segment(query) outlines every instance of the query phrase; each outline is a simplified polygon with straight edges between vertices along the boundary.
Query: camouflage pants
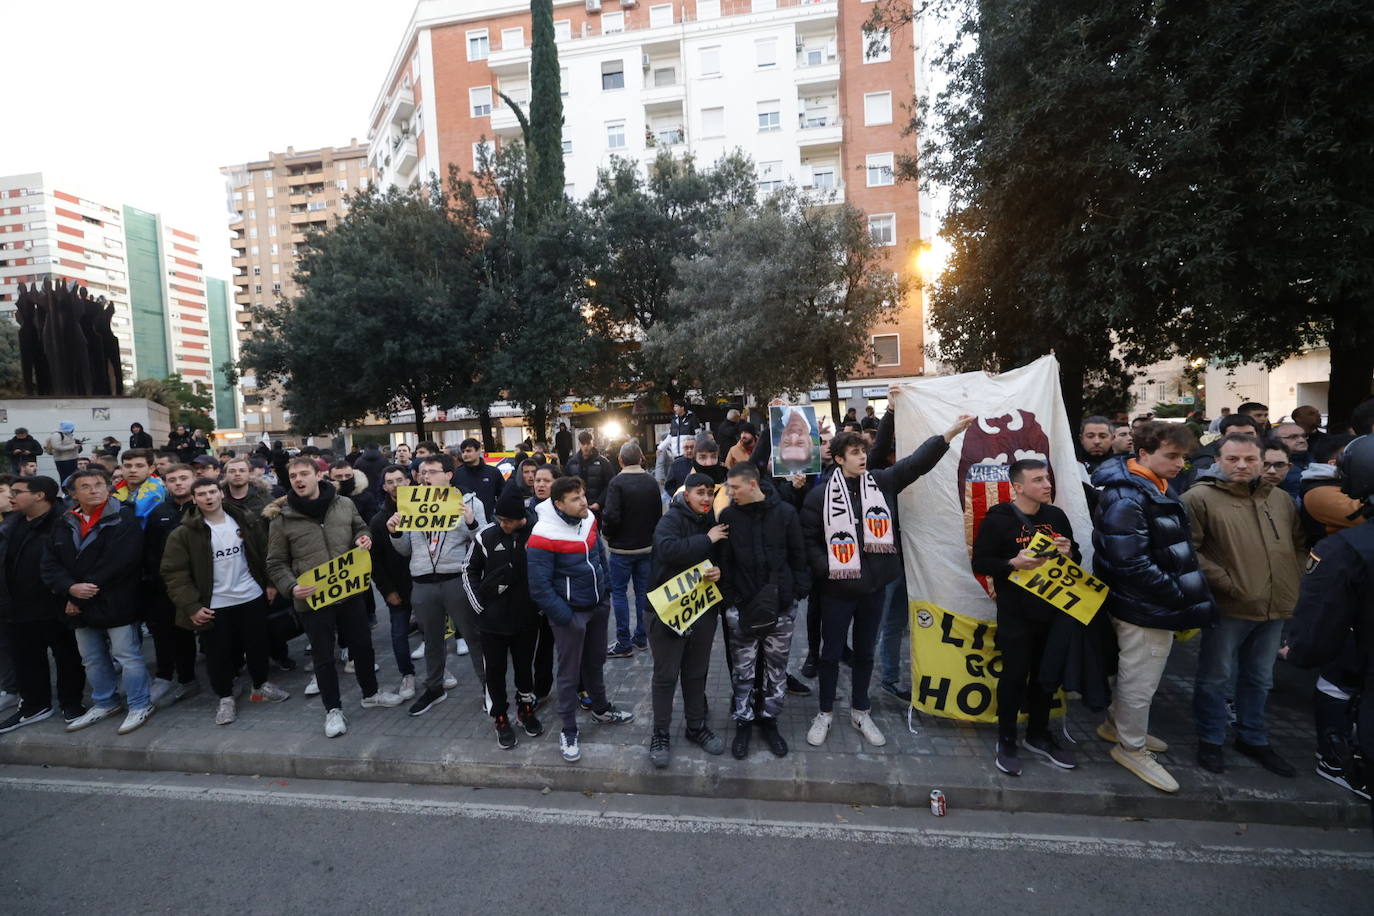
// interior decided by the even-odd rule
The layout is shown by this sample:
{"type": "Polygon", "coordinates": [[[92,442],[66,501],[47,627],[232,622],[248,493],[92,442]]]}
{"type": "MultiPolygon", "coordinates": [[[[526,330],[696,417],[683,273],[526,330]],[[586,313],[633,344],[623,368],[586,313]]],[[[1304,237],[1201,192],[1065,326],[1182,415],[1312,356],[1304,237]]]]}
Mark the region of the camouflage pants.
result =
{"type": "Polygon", "coordinates": [[[738,608],[726,609],[725,618],[728,631],[733,693],[733,716],[736,721],[749,722],[754,720],[756,701],[761,716],[775,719],[780,715],[785,694],[787,667],[795,620],[795,608],[780,619],[775,627],[762,636],[746,637],[740,632],[738,608]],[[756,693],[756,674],[761,666],[763,673],[761,690],[756,693]]]}

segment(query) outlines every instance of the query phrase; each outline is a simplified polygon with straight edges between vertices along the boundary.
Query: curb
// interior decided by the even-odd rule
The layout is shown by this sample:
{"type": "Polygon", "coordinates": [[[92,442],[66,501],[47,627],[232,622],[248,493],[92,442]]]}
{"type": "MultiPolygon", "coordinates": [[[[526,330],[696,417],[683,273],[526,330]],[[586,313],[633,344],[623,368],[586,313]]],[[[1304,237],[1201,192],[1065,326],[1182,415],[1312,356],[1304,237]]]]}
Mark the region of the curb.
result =
{"type": "Polygon", "coordinates": [[[894,768],[891,756],[796,754],[782,761],[757,751],[749,760],[718,763],[694,751],[677,753],[668,772],[652,770],[640,746],[584,743],[581,763],[545,762],[548,746],[530,743],[526,751],[502,751],[490,741],[350,735],[341,742],[292,732],[243,732],[220,734],[178,729],[105,739],[91,734],[12,734],[0,740],[0,764],[221,774],[281,778],[425,784],[456,784],[482,788],[555,790],[927,808],[930,788],[942,788],[952,807],[996,811],[1329,827],[1364,827],[1370,824],[1370,807],[1337,787],[1327,785],[1315,800],[1287,798],[1275,790],[1272,776],[1240,769],[1205,784],[1185,787],[1177,795],[1124,793],[1115,772],[1063,774],[1037,769],[1013,788],[1006,778],[942,758],[908,757],[894,768]]]}

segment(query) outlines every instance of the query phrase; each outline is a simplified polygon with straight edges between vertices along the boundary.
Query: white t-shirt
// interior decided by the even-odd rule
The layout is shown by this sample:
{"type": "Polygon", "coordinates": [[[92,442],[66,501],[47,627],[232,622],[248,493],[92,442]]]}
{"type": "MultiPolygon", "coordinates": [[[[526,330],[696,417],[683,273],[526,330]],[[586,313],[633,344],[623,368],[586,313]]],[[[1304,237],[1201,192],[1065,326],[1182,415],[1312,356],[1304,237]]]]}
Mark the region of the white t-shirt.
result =
{"type": "Polygon", "coordinates": [[[225,520],[218,524],[206,522],[210,529],[213,560],[213,586],[211,602],[212,609],[226,608],[250,602],[263,594],[263,589],[252,576],[248,566],[243,537],[238,524],[226,514],[225,520]]]}

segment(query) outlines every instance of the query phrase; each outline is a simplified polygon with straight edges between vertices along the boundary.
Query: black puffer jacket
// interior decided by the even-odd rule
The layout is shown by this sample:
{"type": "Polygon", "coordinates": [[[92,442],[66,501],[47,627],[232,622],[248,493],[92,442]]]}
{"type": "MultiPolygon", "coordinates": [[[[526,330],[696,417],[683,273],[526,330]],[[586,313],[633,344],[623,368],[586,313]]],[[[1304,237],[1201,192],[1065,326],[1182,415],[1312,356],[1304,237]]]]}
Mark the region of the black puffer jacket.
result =
{"type": "Polygon", "coordinates": [[[564,471],[567,476],[574,476],[582,479],[588,504],[603,505],[606,488],[615,472],[609,461],[594,448],[585,458],[580,451],[574,453],[567,462],[564,471]]]}
{"type": "Polygon", "coordinates": [[[53,592],[34,571],[42,568],[43,558],[50,546],[52,532],[62,513],[61,508],[53,508],[44,515],[29,522],[20,512],[15,512],[0,525],[0,621],[29,622],[62,619],[65,606],[65,598],[53,592]]]}
{"type": "Polygon", "coordinates": [[[1129,472],[1124,458],[1113,458],[1102,464],[1092,478],[1102,493],[1094,515],[1094,574],[1111,588],[1105,606],[1114,617],[1138,626],[1178,631],[1212,625],[1218,611],[1191,544],[1190,521],[1182,502],[1170,493],[1162,493],[1151,482],[1129,472]]]}
{"type": "Polygon", "coordinates": [[[857,534],[856,548],[861,555],[861,577],[853,579],[830,579],[828,554],[822,510],[827,482],[823,474],[821,481],[806,494],[801,514],[803,537],[812,573],[818,580],[824,580],[826,593],[841,598],[864,596],[882,588],[902,574],[902,564],[898,494],[917,479],[934,468],[948,451],[949,445],[940,434],[929,438],[910,455],[897,461],[892,467],[869,472],[882,492],[892,515],[896,553],[871,553],[863,551],[864,526],[858,516],[862,509],[858,492],[859,478],[846,479],[850,491],[853,526],[857,534]]]}
{"type": "Polygon", "coordinates": [[[810,589],[811,577],[803,544],[800,520],[794,508],[782,500],[776,489],[768,491],[762,501],[742,505],[732,504],[721,511],[720,522],[729,526],[729,537],[721,543],[722,590],[728,604],[737,607],[747,605],[765,583],[770,581],[778,585],[780,611],[806,597],[810,589]]]}
{"type": "Polygon", "coordinates": [[[73,512],[64,512],[54,525],[49,549],[43,558],[42,579],[56,595],[69,596],[70,586],[80,583],[90,583],[99,587],[99,593],[88,600],[65,596],[80,609],[79,615],[63,617],[71,627],[111,628],[136,623],[142,618],[138,589],[143,570],[143,532],[132,506],[123,506],[111,496],[99,521],[85,538],[80,537],[78,519],[73,512]]]}
{"type": "Polygon", "coordinates": [[[707,532],[717,523],[714,512],[700,514],[692,510],[680,495],[673,498],[666,512],[658,522],[654,532],[650,590],[657,588],[678,574],[708,559],[718,560],[718,546],[710,541],[707,532]]]}

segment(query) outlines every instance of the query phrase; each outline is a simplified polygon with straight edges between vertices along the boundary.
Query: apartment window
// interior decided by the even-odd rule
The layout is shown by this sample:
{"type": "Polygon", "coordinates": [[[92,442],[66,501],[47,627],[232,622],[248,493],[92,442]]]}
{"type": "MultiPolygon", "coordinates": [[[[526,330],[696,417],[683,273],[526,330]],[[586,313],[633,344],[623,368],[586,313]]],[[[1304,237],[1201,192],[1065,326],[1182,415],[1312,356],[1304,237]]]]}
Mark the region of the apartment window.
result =
{"type": "Polygon", "coordinates": [[[890,124],[892,120],[892,95],[890,91],[869,93],[864,95],[865,125],[873,125],[890,124]]]}
{"type": "Polygon", "coordinates": [[[279,247],[277,243],[272,243],[270,246],[270,256],[275,257],[279,255],[279,247]]]}
{"type": "Polygon", "coordinates": [[[654,87],[669,87],[677,85],[677,76],[675,67],[661,67],[653,70],[653,83],[654,87]]]}
{"type": "Polygon", "coordinates": [[[562,141],[562,151],[564,155],[570,155],[573,151],[573,143],[571,139],[565,138],[562,141]]]}
{"type": "Polygon", "coordinates": [[[271,266],[273,275],[280,274],[280,263],[273,262],[271,266]]]}
{"type": "Polygon", "coordinates": [[[716,76],[720,74],[720,50],[718,46],[700,49],[700,70],[703,77],[716,76]]]}
{"type": "Polygon", "coordinates": [[[254,291],[256,295],[261,295],[263,288],[261,284],[254,284],[254,291]]]}
{"type": "Polygon", "coordinates": [[[781,130],[780,109],[780,100],[775,100],[758,102],[757,111],[758,132],[771,132],[781,130]]]}
{"type": "Polygon", "coordinates": [[[891,55],[889,30],[885,28],[875,31],[864,29],[862,33],[863,45],[863,63],[885,62],[890,60],[891,55]]]}
{"type": "Polygon", "coordinates": [[[608,12],[602,15],[602,34],[609,34],[620,33],[624,31],[624,12],[608,12]]]}
{"type": "Polygon", "coordinates": [[[701,109],[701,132],[703,138],[723,137],[725,132],[724,121],[724,108],[720,107],[701,109]]]}
{"type": "Polygon", "coordinates": [[[871,154],[866,156],[867,186],[872,187],[894,185],[894,154],[888,153],[871,154]]]}
{"type": "MultiPolygon", "coordinates": [[[[250,203],[254,202],[255,198],[254,190],[250,188],[247,191],[246,200],[250,203]]],[[[30,210],[36,209],[31,207],[30,210]]]]}
{"type": "Polygon", "coordinates": [[[673,6],[669,4],[650,6],[650,28],[656,28],[671,25],[673,22],[673,6]]]}
{"type": "Polygon", "coordinates": [[[250,238],[257,238],[257,226],[249,226],[248,237],[250,238]]]}
{"type": "Polygon", "coordinates": [[[762,192],[772,192],[781,189],[784,180],[783,165],[781,161],[759,162],[757,174],[757,187],[762,192]]]}
{"type": "Polygon", "coordinates": [[[274,223],[268,225],[268,235],[272,237],[277,236],[278,226],[274,223]]]}
{"type": "Polygon", "coordinates": [[[555,41],[570,41],[572,37],[571,19],[555,20],[554,25],[555,41]]]}
{"type": "Polygon", "coordinates": [[[265,194],[264,192],[265,199],[269,200],[274,198],[274,188],[270,186],[265,188],[265,194]]]}
{"type": "Polygon", "coordinates": [[[523,27],[501,29],[502,50],[516,50],[524,47],[523,27]]]}
{"type": "Polygon", "coordinates": [[[337,179],[335,183],[337,191],[346,192],[348,189],[348,183],[346,179],[337,179]]]}
{"type": "Polygon", "coordinates": [[[473,167],[474,171],[478,171],[491,164],[495,154],[495,147],[493,141],[487,140],[474,143],[472,147],[473,161],[473,167]]]}
{"type": "Polygon", "coordinates": [[[716,19],[720,17],[720,0],[698,0],[696,7],[698,20],[703,20],[716,19]]]}
{"type": "Polygon", "coordinates": [[[894,246],[896,242],[895,225],[896,221],[895,214],[881,214],[871,215],[868,220],[870,235],[875,244],[881,246],[894,246]]]}
{"type": "Polygon", "coordinates": [[[569,94],[568,86],[569,84],[569,78],[568,67],[560,67],[560,94],[563,98],[567,98],[569,94]]]}
{"type": "Polygon", "coordinates": [[[281,283],[279,282],[274,282],[272,285],[272,291],[274,295],[280,295],[282,290],[281,283]]]}
{"type": "Polygon", "coordinates": [[[623,89],[625,85],[623,60],[614,60],[601,62],[601,86],[603,91],[623,89]]]}
{"type": "Polygon", "coordinates": [[[875,366],[893,366],[900,365],[900,339],[898,334],[872,335],[871,339],[875,366]]]}
{"type": "Polygon", "coordinates": [[[835,168],[832,166],[816,166],[812,171],[811,186],[818,189],[833,189],[835,186],[835,168]]]}
{"type": "Polygon", "coordinates": [[[261,175],[264,180],[270,181],[273,177],[273,170],[269,168],[261,171],[261,175]]]}
{"type": "Polygon", "coordinates": [[[487,29],[467,30],[467,59],[471,61],[488,59],[490,53],[489,40],[489,34],[487,29]]]}
{"type": "Polygon", "coordinates": [[[777,43],[775,37],[755,40],[756,60],[757,68],[770,68],[775,66],[777,61],[777,43]]]}
{"type": "Polygon", "coordinates": [[[624,149],[626,145],[625,122],[621,120],[606,123],[607,139],[607,148],[613,150],[624,149]]]}
{"type": "Polygon", "coordinates": [[[267,217],[269,220],[275,218],[276,214],[275,207],[267,207],[267,217]]]}
{"type": "Polygon", "coordinates": [[[492,90],[490,86],[470,88],[469,92],[472,118],[482,117],[491,115],[492,103],[492,90]]]}
{"type": "Polygon", "coordinates": [[[253,276],[261,276],[261,266],[253,266],[253,276]]]}

